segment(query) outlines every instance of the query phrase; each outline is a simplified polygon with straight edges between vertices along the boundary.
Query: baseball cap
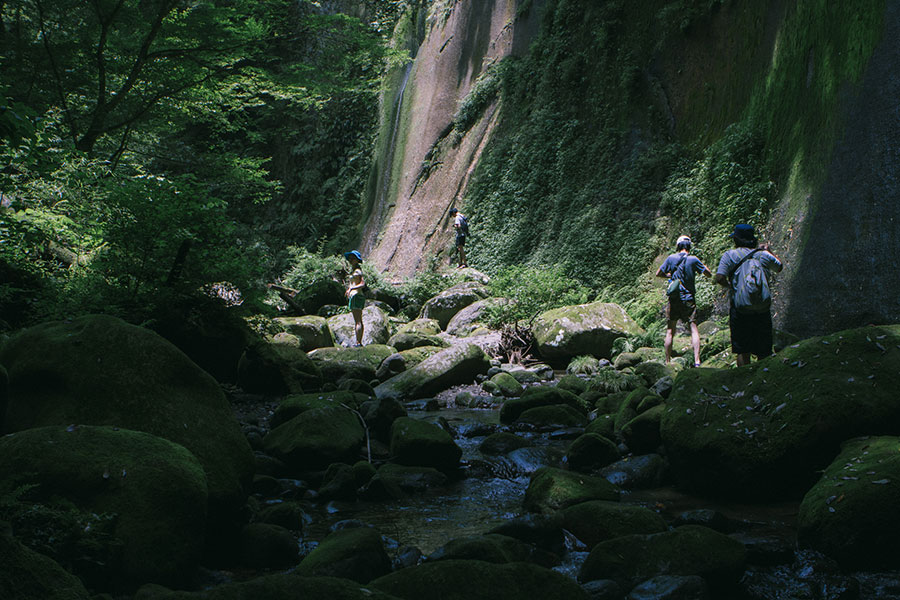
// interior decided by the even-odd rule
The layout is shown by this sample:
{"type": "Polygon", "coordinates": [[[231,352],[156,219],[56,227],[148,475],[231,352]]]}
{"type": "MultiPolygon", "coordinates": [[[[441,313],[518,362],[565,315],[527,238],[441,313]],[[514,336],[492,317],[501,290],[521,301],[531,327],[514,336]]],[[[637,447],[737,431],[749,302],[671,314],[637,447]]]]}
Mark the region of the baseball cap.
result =
{"type": "Polygon", "coordinates": [[[689,236],[685,235],[680,235],[676,242],[676,246],[681,244],[683,243],[692,244],[691,239],[689,236]]]}
{"type": "Polygon", "coordinates": [[[733,231],[729,237],[736,238],[744,240],[753,240],[756,238],[755,230],[751,225],[747,224],[736,224],[733,231]]]}

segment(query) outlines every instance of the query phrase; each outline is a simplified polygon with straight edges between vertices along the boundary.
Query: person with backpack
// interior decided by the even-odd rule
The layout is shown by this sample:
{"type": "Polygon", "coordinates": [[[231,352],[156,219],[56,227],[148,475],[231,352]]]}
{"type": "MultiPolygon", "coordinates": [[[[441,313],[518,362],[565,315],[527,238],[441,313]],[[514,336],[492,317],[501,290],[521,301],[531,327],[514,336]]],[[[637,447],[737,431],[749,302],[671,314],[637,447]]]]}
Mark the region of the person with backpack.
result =
{"type": "Polygon", "coordinates": [[[729,290],[729,321],[732,350],[737,356],[737,366],[750,364],[751,354],[760,359],[772,354],[773,332],[771,313],[771,293],[768,281],[770,272],[779,273],[783,267],[782,262],[770,250],[768,244],[758,244],[754,228],[747,224],[736,224],[732,236],[735,248],[725,252],[720,261],[714,280],[729,290]]]}
{"type": "Polygon", "coordinates": [[[343,254],[350,265],[350,271],[349,284],[345,294],[348,298],[348,307],[354,318],[355,328],[356,342],[355,346],[361,346],[364,332],[363,315],[362,315],[366,300],[363,291],[366,285],[363,277],[363,273],[361,268],[362,258],[358,250],[354,250],[343,254]]]}
{"type": "Polygon", "coordinates": [[[676,242],[676,253],[668,256],[657,271],[655,276],[669,279],[667,290],[668,301],[666,308],[667,329],[664,342],[665,358],[666,365],[670,362],[672,344],[678,321],[681,320],[690,326],[693,355],[693,367],[700,366],[700,338],[697,323],[697,312],[695,298],[695,275],[700,273],[710,278],[711,272],[697,257],[690,254],[692,243],[688,235],[681,235],[676,242]]]}
{"type": "Polygon", "coordinates": [[[456,230],[456,241],[455,245],[458,258],[458,268],[463,268],[467,267],[465,251],[464,247],[466,239],[469,234],[469,230],[467,218],[454,207],[449,210],[449,215],[454,218],[454,227],[456,230]]]}

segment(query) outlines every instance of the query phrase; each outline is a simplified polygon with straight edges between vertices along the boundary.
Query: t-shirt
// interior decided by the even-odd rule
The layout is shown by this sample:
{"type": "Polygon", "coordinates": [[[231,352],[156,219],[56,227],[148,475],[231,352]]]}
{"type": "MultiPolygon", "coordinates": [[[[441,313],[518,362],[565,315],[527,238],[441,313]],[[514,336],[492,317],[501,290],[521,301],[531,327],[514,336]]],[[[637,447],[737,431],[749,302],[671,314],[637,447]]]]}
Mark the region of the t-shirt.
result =
{"type": "Polygon", "coordinates": [[[671,277],[673,276],[681,279],[682,285],[680,293],[680,297],[682,301],[693,301],[695,296],[695,275],[706,271],[707,267],[695,256],[688,254],[686,259],[684,259],[682,265],[678,266],[685,254],[680,252],[671,255],[664,261],[660,268],[661,272],[671,277]]]}
{"type": "Polygon", "coordinates": [[[461,213],[457,213],[454,220],[454,224],[458,235],[465,235],[466,233],[465,217],[461,213]]]}
{"type": "MultiPolygon", "coordinates": [[[[736,265],[753,249],[741,247],[732,249],[725,252],[722,257],[718,266],[716,274],[724,276],[729,282],[730,289],[729,294],[733,293],[731,287],[733,286],[732,279],[736,265]]],[[[771,271],[777,273],[781,271],[783,267],[782,263],[772,254],[766,251],[760,250],[755,253],[754,257],[758,258],[761,265],[767,272],[771,271]]]]}

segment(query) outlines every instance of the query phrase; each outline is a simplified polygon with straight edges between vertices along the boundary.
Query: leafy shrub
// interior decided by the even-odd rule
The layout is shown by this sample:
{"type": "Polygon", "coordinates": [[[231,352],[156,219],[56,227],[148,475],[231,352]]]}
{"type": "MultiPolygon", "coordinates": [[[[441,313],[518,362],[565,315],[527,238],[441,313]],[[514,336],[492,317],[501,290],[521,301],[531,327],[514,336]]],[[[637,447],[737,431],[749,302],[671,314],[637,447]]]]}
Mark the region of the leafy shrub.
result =
{"type": "Polygon", "coordinates": [[[493,303],[487,306],[485,312],[485,321],[490,327],[499,329],[502,325],[522,321],[528,323],[544,311],[564,306],[582,304],[588,302],[590,295],[590,290],[576,280],[566,276],[562,268],[558,266],[548,266],[542,267],[514,265],[505,268],[492,278],[488,286],[492,296],[510,299],[508,303],[493,303]]]}
{"type": "Polygon", "coordinates": [[[593,375],[597,373],[599,369],[599,360],[593,356],[587,355],[577,356],[572,359],[567,367],[566,372],[569,374],[574,374],[593,375]]]}

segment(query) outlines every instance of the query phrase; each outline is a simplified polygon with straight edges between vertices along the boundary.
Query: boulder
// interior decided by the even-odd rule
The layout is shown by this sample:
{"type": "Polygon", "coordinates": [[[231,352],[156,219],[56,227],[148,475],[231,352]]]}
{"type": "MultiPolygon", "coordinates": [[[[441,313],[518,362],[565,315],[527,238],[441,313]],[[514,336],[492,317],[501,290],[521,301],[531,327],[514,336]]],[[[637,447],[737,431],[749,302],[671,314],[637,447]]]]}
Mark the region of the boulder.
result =
{"type": "Polygon", "coordinates": [[[447,327],[452,317],[459,313],[462,309],[487,296],[487,290],[483,285],[473,282],[465,282],[454,286],[429,299],[422,308],[420,318],[436,319],[443,330],[447,327]]]}
{"type": "Polygon", "coordinates": [[[262,523],[250,523],[243,527],[239,536],[240,562],[241,566],[257,569],[269,569],[284,568],[296,564],[298,553],[297,541],[291,531],[278,525],[262,523]]]}
{"type": "Polygon", "coordinates": [[[592,500],[598,500],[619,501],[619,489],[605,479],[571,472],[551,467],[543,467],[533,474],[525,493],[523,505],[525,509],[532,512],[549,513],[576,504],[592,500]]]}
{"type": "Polygon", "coordinates": [[[233,516],[243,505],[254,467],[253,454],[218,383],[170,343],[155,333],[113,317],[95,315],[81,317],[65,322],[50,322],[24,330],[8,339],[0,348],[0,361],[9,371],[9,400],[2,432],[8,433],[41,426],[78,424],[114,426],[148,433],[182,445],[198,458],[206,474],[212,520],[233,516]]]}
{"type": "Polygon", "coordinates": [[[438,335],[441,331],[441,327],[437,320],[426,318],[421,318],[409,322],[399,326],[397,329],[397,333],[412,333],[426,335],[438,335]]]}
{"type": "Polygon", "coordinates": [[[499,564],[476,560],[442,560],[399,570],[372,582],[371,587],[405,600],[421,600],[427,598],[437,600],[471,600],[488,597],[492,600],[520,600],[524,598],[539,598],[543,600],[587,600],[588,596],[574,580],[562,574],[530,563],[518,562],[499,564]]]}
{"type": "Polygon", "coordinates": [[[322,374],[316,365],[298,345],[270,342],[259,339],[246,348],[238,363],[237,384],[247,392],[254,393],[277,395],[319,390],[322,384],[322,374]]]}
{"type": "Polygon", "coordinates": [[[302,533],[304,524],[307,519],[312,519],[305,512],[303,507],[299,502],[291,501],[287,501],[263,507],[254,517],[254,522],[276,525],[293,532],[302,533]]]}
{"type": "Polygon", "coordinates": [[[625,600],[706,600],[710,597],[707,583],[703,578],[695,575],[681,576],[672,576],[664,575],[651,578],[634,587],[625,600]]]}
{"type": "Polygon", "coordinates": [[[559,308],[544,312],[536,319],[532,329],[534,335],[536,350],[545,360],[565,365],[575,356],[590,355],[600,358],[611,358],[613,342],[616,338],[643,333],[639,325],[629,317],[621,307],[615,304],[597,302],[593,303],[559,308]]]}
{"type": "Polygon", "coordinates": [[[0,533],[0,597],[11,600],[89,600],[91,596],[77,576],[70,573],[49,557],[31,550],[6,533],[0,533]]]}
{"type": "Polygon", "coordinates": [[[377,369],[385,359],[395,353],[396,349],[392,347],[380,344],[372,344],[367,346],[346,348],[341,347],[321,348],[309,352],[308,357],[319,367],[324,381],[336,384],[343,379],[359,379],[365,381],[369,381],[376,378],[377,369]]]}
{"type": "Polygon", "coordinates": [[[580,411],[565,404],[554,404],[556,405],[534,407],[526,410],[514,421],[514,425],[530,425],[541,430],[574,427],[585,427],[588,423],[587,417],[580,411]]]}
{"type": "Polygon", "coordinates": [[[450,344],[438,336],[406,331],[408,332],[399,332],[392,336],[388,341],[388,345],[394,347],[399,352],[415,348],[428,346],[433,347],[448,347],[450,344]]]}
{"type": "Polygon", "coordinates": [[[287,332],[297,337],[303,350],[308,352],[317,348],[334,346],[334,340],[326,318],[314,315],[305,315],[307,316],[275,318],[275,322],[287,332]]]}
{"type": "Polygon", "coordinates": [[[667,471],[667,464],[664,458],[658,454],[645,455],[628,457],[611,464],[600,470],[598,474],[619,487],[626,490],[637,489],[651,489],[660,487],[665,482],[667,471]]]}
{"type": "Polygon", "coordinates": [[[519,398],[508,399],[501,408],[500,419],[501,423],[511,423],[519,418],[523,412],[532,408],[555,405],[566,405],[582,411],[582,402],[578,396],[566,390],[555,387],[542,387],[528,387],[519,398]]]}
{"type": "Polygon", "coordinates": [[[270,431],[263,440],[263,448],[269,454],[282,461],[296,472],[305,472],[325,469],[329,464],[339,462],[354,463],[365,440],[365,431],[357,415],[342,407],[334,406],[308,410],[270,431]]]}
{"type": "Polygon", "coordinates": [[[585,433],[574,440],[567,450],[566,455],[566,463],[571,470],[581,472],[591,472],[602,468],[618,460],[620,456],[619,450],[615,443],[600,435],[593,433],[585,433]]]}
{"type": "Polygon", "coordinates": [[[622,428],[621,433],[622,438],[629,450],[636,454],[645,454],[655,452],[661,445],[660,428],[660,422],[664,409],[664,405],[657,405],[639,414],[622,428]]]}
{"type": "MultiPolygon", "coordinates": [[[[68,427],[52,426],[24,430],[0,438],[0,479],[16,486],[37,485],[29,502],[54,505],[60,497],[87,514],[114,515],[109,538],[100,538],[107,548],[100,554],[108,559],[101,573],[89,572],[91,576],[118,590],[144,582],[154,582],[173,585],[186,583],[199,562],[203,546],[208,502],[206,476],[197,458],[182,446],[146,433],[110,427],[73,425],[68,427]]],[[[40,531],[40,536],[64,538],[71,532],[40,531]]],[[[23,522],[20,529],[27,530],[29,525],[23,522]]]]}
{"type": "Polygon", "coordinates": [[[395,375],[415,366],[431,356],[441,351],[444,347],[432,346],[415,348],[392,354],[385,358],[379,366],[376,372],[376,378],[381,381],[385,381],[395,375]]]}
{"type": "Polygon", "coordinates": [[[743,498],[801,497],[817,480],[817,471],[829,465],[844,440],[863,435],[900,435],[900,325],[854,329],[802,341],[748,367],[723,371],[702,368],[686,370],[678,374],[661,420],[661,435],[676,479],[683,485],[706,493],[743,498]]]}
{"type": "MultiPolygon", "coordinates": [[[[364,308],[362,315],[364,327],[362,345],[379,344],[386,344],[390,336],[389,321],[387,314],[376,306],[369,305],[364,308]]],[[[355,322],[352,314],[347,312],[328,318],[327,322],[336,343],[345,347],[356,343],[355,322]]]]}
{"type": "Polygon", "coordinates": [[[152,591],[152,596],[143,595],[145,588],[140,589],[134,600],[295,600],[299,598],[308,599],[351,600],[399,600],[395,597],[348,579],[332,577],[310,577],[291,572],[274,574],[261,575],[245,581],[228,583],[196,592],[162,590],[158,593],[152,591]]]}
{"type": "Polygon", "coordinates": [[[622,536],[636,534],[644,535],[665,532],[667,528],[666,522],[658,514],[647,508],[613,502],[597,500],[580,503],[561,510],[559,514],[562,527],[574,535],[590,549],[599,543],[622,536]]]}
{"type": "Polygon", "coordinates": [[[274,429],[306,411],[327,406],[344,406],[355,408],[358,403],[357,396],[350,391],[336,390],[337,391],[305,394],[296,394],[285,397],[277,406],[269,422],[270,428],[274,429]]]}
{"type": "Polygon", "coordinates": [[[514,450],[507,453],[506,457],[513,468],[518,474],[525,475],[531,475],[542,468],[547,467],[559,467],[564,456],[562,450],[548,446],[528,446],[514,450]]]}
{"type": "Polygon", "coordinates": [[[335,499],[339,500],[352,501],[357,498],[358,490],[366,485],[376,473],[376,468],[366,461],[358,461],[354,466],[341,463],[332,463],[327,469],[318,492],[321,499],[326,500],[335,499]]]}
{"type": "Polygon", "coordinates": [[[408,413],[404,407],[399,401],[388,398],[380,399],[376,398],[365,402],[359,407],[359,411],[371,433],[374,437],[386,443],[389,443],[391,429],[394,422],[397,418],[406,417],[408,413]]]}
{"type": "Polygon", "coordinates": [[[461,337],[465,337],[471,333],[481,325],[481,321],[485,316],[487,309],[490,305],[505,301],[504,299],[496,298],[487,298],[482,300],[478,300],[459,310],[449,321],[446,327],[447,333],[461,337]]]}
{"type": "Polygon", "coordinates": [[[460,344],[441,351],[429,357],[414,367],[392,377],[375,388],[376,396],[380,398],[393,398],[401,401],[432,396],[455,385],[470,383],[480,374],[485,374],[490,367],[489,360],[482,349],[474,344],[460,344]]]}
{"type": "Polygon", "coordinates": [[[591,551],[582,567],[578,579],[583,582],[599,579],[613,579],[625,589],[630,589],[645,580],[661,575],[684,576],[698,575],[702,577],[715,586],[727,587],[735,585],[743,572],[746,560],[746,550],[741,543],[711,529],[695,525],[686,525],[670,531],[647,535],[626,535],[598,543],[591,551]]]}
{"type": "Polygon", "coordinates": [[[390,450],[394,461],[402,465],[432,467],[444,471],[453,469],[457,467],[461,456],[461,450],[446,431],[440,427],[431,423],[406,417],[400,417],[394,421],[391,430],[390,450]]]}
{"type": "Polygon", "coordinates": [[[506,432],[497,432],[486,437],[479,447],[480,453],[491,456],[499,456],[520,448],[531,446],[531,442],[515,434],[506,432]]]}
{"type": "Polygon", "coordinates": [[[798,514],[798,539],[801,544],[819,551],[835,559],[846,569],[900,568],[900,551],[894,544],[900,531],[900,521],[896,517],[896,510],[900,503],[900,438],[893,436],[854,438],[844,443],[840,453],[825,470],[821,478],[803,498],[798,514]]]}
{"type": "Polygon", "coordinates": [[[523,389],[521,384],[510,374],[506,372],[501,372],[494,375],[490,380],[496,387],[500,394],[506,397],[516,397],[521,396],[523,389]]]}
{"type": "Polygon", "coordinates": [[[587,391],[588,386],[588,382],[584,379],[575,375],[567,374],[558,380],[557,387],[571,392],[577,395],[579,395],[587,391]]]}
{"type": "Polygon", "coordinates": [[[371,500],[398,499],[411,495],[422,493],[432,488],[444,485],[447,480],[447,476],[436,469],[429,467],[408,466],[386,463],[380,467],[372,478],[364,487],[360,494],[364,498],[371,500]]]}
{"type": "Polygon", "coordinates": [[[386,552],[381,536],[375,529],[368,527],[357,527],[335,531],[330,534],[308,555],[301,561],[296,570],[299,575],[339,577],[352,580],[363,584],[391,572],[391,562],[386,552]]]}
{"type": "Polygon", "coordinates": [[[460,559],[465,560],[476,560],[494,563],[503,563],[527,561],[532,557],[533,549],[531,545],[515,538],[497,534],[486,534],[454,539],[438,549],[428,556],[428,561],[460,559]]]}

